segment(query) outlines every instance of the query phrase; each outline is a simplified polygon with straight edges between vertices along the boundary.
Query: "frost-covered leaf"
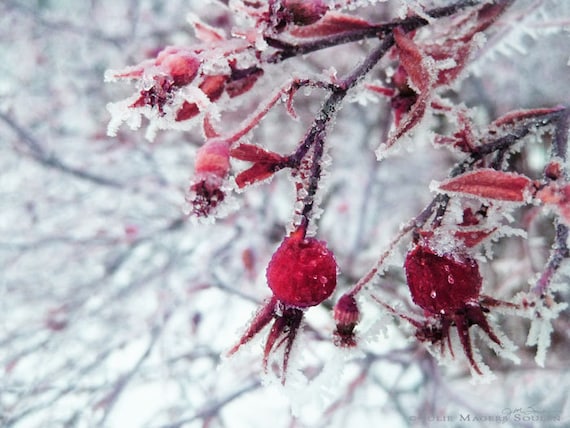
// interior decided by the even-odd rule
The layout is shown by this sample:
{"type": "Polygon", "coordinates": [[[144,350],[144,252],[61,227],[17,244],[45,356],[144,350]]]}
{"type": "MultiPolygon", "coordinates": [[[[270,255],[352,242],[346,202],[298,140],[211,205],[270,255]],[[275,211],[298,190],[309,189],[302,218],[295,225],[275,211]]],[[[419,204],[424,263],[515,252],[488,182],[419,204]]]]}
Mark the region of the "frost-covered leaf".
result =
{"type": "Polygon", "coordinates": [[[323,18],[313,24],[294,28],[289,32],[292,36],[300,38],[312,38],[323,37],[345,33],[353,31],[366,29],[372,26],[369,22],[361,18],[340,13],[331,12],[326,14],[323,18]]]}
{"type": "Polygon", "coordinates": [[[512,125],[520,122],[530,118],[534,118],[545,115],[559,111],[565,107],[562,106],[557,106],[550,108],[524,109],[512,111],[502,116],[494,121],[491,126],[499,127],[512,125]]]}
{"type": "Polygon", "coordinates": [[[412,87],[421,93],[426,92],[434,82],[434,72],[432,60],[425,55],[414,41],[403,30],[396,28],[393,33],[395,42],[398,49],[398,53],[400,64],[408,74],[412,87]]]}
{"type": "Polygon", "coordinates": [[[457,193],[489,199],[502,201],[523,202],[525,201],[532,187],[532,180],[521,174],[499,171],[492,169],[482,169],[469,172],[447,180],[440,184],[438,187],[440,191],[457,193]]]}

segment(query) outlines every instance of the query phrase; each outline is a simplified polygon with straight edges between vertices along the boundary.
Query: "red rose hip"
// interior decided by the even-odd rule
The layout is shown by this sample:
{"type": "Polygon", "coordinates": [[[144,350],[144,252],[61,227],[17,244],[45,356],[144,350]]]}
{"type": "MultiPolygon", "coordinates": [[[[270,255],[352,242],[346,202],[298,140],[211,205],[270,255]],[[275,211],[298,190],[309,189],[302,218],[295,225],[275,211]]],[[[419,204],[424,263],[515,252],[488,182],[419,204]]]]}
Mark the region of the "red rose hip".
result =
{"type": "Polygon", "coordinates": [[[464,307],[468,301],[477,301],[481,290],[482,280],[477,262],[470,257],[462,254],[438,254],[430,247],[423,245],[418,245],[408,253],[404,266],[408,284],[413,301],[422,308],[434,314],[443,312],[455,311],[464,307]]]}
{"type": "Polygon", "coordinates": [[[266,275],[269,286],[278,300],[287,305],[302,308],[318,305],[329,297],[333,292],[336,286],[337,265],[332,252],[326,246],[325,242],[312,238],[305,238],[303,229],[299,229],[286,238],[274,254],[267,268],[266,275]]]}

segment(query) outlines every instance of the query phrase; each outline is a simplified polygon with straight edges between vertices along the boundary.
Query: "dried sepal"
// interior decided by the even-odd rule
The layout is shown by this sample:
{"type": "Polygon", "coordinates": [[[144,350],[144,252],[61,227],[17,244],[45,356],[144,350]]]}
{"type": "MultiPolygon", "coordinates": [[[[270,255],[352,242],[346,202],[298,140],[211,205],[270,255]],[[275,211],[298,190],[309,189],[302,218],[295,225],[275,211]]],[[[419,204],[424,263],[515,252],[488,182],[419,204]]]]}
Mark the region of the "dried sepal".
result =
{"type": "Polygon", "coordinates": [[[228,355],[232,355],[238,351],[240,347],[246,344],[250,341],[274,319],[277,300],[273,297],[262,306],[255,315],[253,319],[250,323],[247,329],[240,339],[238,343],[232,347],[228,353],[228,355]]]}
{"type": "Polygon", "coordinates": [[[242,188],[253,183],[264,180],[270,177],[277,171],[286,165],[286,158],[276,153],[271,152],[254,145],[242,143],[231,150],[230,154],[233,158],[254,163],[251,167],[240,173],[236,176],[235,181],[239,188],[242,188]]]}
{"type": "Polygon", "coordinates": [[[560,315],[560,313],[568,308],[568,303],[564,302],[557,302],[550,292],[546,292],[540,296],[534,293],[530,293],[526,294],[522,293],[517,296],[519,306],[522,308],[523,315],[531,320],[531,324],[526,341],[526,346],[536,346],[535,363],[541,367],[545,366],[547,352],[552,340],[551,336],[554,331],[553,323],[560,315]]]}
{"type": "Polygon", "coordinates": [[[274,323],[269,333],[264,350],[263,364],[264,370],[267,370],[269,358],[272,352],[284,344],[283,359],[281,370],[281,380],[283,384],[285,383],[290,355],[297,333],[301,325],[303,317],[303,310],[293,307],[283,307],[281,313],[275,317],[274,323]]]}

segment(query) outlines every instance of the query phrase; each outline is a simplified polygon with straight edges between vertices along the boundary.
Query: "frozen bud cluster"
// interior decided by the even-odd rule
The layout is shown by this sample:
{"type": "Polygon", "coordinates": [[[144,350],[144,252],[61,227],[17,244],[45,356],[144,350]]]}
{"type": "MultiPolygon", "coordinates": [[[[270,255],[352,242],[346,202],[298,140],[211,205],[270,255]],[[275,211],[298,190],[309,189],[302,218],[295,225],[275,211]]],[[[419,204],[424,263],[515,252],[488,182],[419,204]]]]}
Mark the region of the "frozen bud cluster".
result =
{"type": "Polygon", "coordinates": [[[202,146],[196,154],[195,171],[192,183],[186,196],[186,200],[190,205],[190,212],[199,217],[205,217],[213,213],[225,199],[225,194],[223,188],[230,166],[229,156],[229,145],[227,142],[211,140],[202,146]]]}

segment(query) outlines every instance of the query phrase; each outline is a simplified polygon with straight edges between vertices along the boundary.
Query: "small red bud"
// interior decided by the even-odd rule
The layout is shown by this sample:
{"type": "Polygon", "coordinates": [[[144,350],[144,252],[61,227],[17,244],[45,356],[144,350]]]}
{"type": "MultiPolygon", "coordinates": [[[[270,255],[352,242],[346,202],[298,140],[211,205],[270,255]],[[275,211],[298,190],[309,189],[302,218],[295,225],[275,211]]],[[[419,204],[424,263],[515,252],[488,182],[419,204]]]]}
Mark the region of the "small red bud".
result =
{"type": "Polygon", "coordinates": [[[189,84],[196,76],[200,67],[200,60],[194,55],[179,49],[170,47],[165,49],[159,53],[156,59],[156,65],[161,67],[167,73],[171,76],[175,85],[182,86],[189,84]]]}
{"type": "Polygon", "coordinates": [[[198,151],[196,155],[195,166],[195,175],[211,174],[222,178],[226,176],[229,170],[230,165],[229,158],[229,146],[227,142],[221,141],[210,140],[203,145],[198,151]]]}
{"type": "Polygon", "coordinates": [[[222,188],[227,176],[230,167],[229,156],[229,144],[226,142],[210,140],[199,149],[196,155],[195,168],[194,176],[186,198],[187,202],[191,205],[191,212],[200,217],[206,217],[213,213],[218,206],[222,203],[225,198],[225,194],[222,188]]]}
{"type": "Polygon", "coordinates": [[[336,346],[345,347],[352,347],[356,346],[354,330],[360,318],[360,312],[356,301],[352,295],[343,295],[336,304],[334,310],[334,320],[335,318],[337,328],[334,334],[334,342],[336,346]]]}
{"type": "Polygon", "coordinates": [[[353,296],[347,295],[343,295],[339,300],[335,306],[334,311],[334,318],[338,326],[339,325],[353,325],[357,324],[360,318],[360,312],[356,301],[353,296]]]}
{"type": "Polygon", "coordinates": [[[544,173],[547,178],[551,180],[556,180],[560,178],[563,174],[562,168],[561,164],[557,161],[551,161],[546,165],[544,173]]]}

